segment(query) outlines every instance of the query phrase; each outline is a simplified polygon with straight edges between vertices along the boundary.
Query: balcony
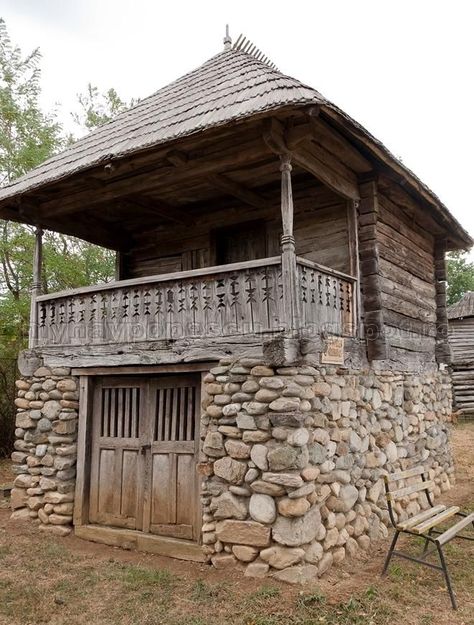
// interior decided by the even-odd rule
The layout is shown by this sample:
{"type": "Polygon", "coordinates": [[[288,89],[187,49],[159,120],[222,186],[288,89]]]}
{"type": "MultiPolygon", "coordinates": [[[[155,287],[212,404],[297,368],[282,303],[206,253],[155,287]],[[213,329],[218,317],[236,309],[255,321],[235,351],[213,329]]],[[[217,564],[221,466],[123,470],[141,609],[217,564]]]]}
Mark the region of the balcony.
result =
{"type": "Polygon", "coordinates": [[[319,336],[322,332],[339,336],[353,336],[356,329],[355,278],[319,265],[300,257],[296,257],[296,292],[299,296],[294,309],[297,314],[290,314],[284,294],[282,258],[277,257],[116,282],[36,297],[33,304],[36,323],[32,324],[31,346],[38,347],[126,344],[183,339],[224,337],[272,334],[296,330],[305,335],[319,336]]]}

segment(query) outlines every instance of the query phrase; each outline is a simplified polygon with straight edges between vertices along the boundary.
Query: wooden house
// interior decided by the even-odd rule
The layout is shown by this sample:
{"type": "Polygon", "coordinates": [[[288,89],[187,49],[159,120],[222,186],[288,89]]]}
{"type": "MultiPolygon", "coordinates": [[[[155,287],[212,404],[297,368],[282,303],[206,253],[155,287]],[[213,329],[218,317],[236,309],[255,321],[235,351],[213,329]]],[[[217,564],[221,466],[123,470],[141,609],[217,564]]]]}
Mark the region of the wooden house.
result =
{"type": "Polygon", "coordinates": [[[448,309],[449,329],[449,340],[452,352],[452,370],[454,397],[455,409],[460,412],[462,417],[470,418],[474,417],[474,292],[467,292],[462,299],[448,309]]]}
{"type": "MultiPolygon", "coordinates": [[[[442,366],[449,361],[445,291],[445,251],[469,248],[473,241],[437,197],[375,138],[317,91],[280,72],[244,38],[233,45],[227,36],[224,50],[193,71],[138,104],[0,191],[0,217],[37,226],[30,347],[19,359],[17,439],[13,458],[17,475],[12,500],[15,518],[32,518],[43,530],[66,535],[73,528],[79,537],[213,563],[216,567],[243,566],[248,576],[272,575],[292,582],[316,576],[387,532],[381,475],[423,461],[432,472],[436,494],[449,487],[453,469],[449,450],[447,421],[451,413],[451,385],[442,366]],[[74,236],[117,251],[117,281],[59,293],[41,294],[41,235],[44,228],[74,236]]],[[[419,510],[420,504],[412,499],[396,504],[400,516],[419,510]]]]}

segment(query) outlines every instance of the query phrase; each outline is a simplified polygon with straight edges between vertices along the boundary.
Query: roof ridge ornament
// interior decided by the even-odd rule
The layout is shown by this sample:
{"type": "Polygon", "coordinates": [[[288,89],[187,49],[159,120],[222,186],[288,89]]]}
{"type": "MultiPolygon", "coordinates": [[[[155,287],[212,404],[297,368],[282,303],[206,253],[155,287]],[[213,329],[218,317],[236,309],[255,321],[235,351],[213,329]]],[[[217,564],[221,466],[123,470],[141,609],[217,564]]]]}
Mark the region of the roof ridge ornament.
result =
{"type": "Polygon", "coordinates": [[[232,49],[241,51],[252,56],[258,60],[264,63],[271,68],[278,71],[278,69],[274,63],[266,56],[249,40],[241,33],[232,47],[232,49]]]}
{"type": "Polygon", "coordinates": [[[224,44],[224,51],[230,51],[232,48],[232,40],[229,33],[229,26],[230,25],[226,24],[226,32],[225,36],[223,40],[224,44]]]}

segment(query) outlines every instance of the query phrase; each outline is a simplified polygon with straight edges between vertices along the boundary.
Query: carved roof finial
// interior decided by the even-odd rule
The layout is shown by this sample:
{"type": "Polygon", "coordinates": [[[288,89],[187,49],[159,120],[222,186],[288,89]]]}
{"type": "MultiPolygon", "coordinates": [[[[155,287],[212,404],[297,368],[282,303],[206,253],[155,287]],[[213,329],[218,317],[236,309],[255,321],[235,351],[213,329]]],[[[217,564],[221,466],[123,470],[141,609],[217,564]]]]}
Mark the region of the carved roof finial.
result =
{"type": "Polygon", "coordinates": [[[226,28],[226,33],[223,41],[224,43],[224,50],[226,51],[230,51],[232,47],[232,40],[229,33],[229,26],[227,23],[226,28]]]}

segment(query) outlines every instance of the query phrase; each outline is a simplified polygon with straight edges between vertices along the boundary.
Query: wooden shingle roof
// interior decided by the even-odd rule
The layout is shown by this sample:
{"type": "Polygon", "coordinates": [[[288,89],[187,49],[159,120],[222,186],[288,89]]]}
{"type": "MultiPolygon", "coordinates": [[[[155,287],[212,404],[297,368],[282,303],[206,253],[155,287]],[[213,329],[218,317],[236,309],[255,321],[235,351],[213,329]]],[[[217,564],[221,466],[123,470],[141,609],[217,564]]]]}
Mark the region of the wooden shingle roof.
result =
{"type": "Polygon", "coordinates": [[[450,320],[463,318],[468,317],[474,317],[474,292],[471,291],[466,293],[460,301],[448,308],[448,317],[450,320]]]}
{"type": "Polygon", "coordinates": [[[76,142],[70,147],[0,190],[0,217],[9,218],[8,206],[31,193],[84,171],[120,158],[214,128],[286,108],[318,106],[328,120],[359,148],[363,147],[366,157],[374,159],[388,168],[429,205],[447,232],[455,235],[452,249],[466,249],[473,244],[473,240],[435,194],[379,141],[343,111],[323,97],[318,91],[282,73],[273,66],[255,57],[251,52],[234,47],[216,55],[194,70],[141,101],[135,106],[76,142]]]}
{"type": "Polygon", "coordinates": [[[326,101],[317,91],[282,73],[247,53],[234,49],[219,53],[199,67],[141,101],[135,106],[76,142],[69,148],[45,162],[0,191],[0,201],[12,196],[60,179],[79,171],[125,155],[212,128],[286,106],[295,105],[321,104],[326,101]]]}

